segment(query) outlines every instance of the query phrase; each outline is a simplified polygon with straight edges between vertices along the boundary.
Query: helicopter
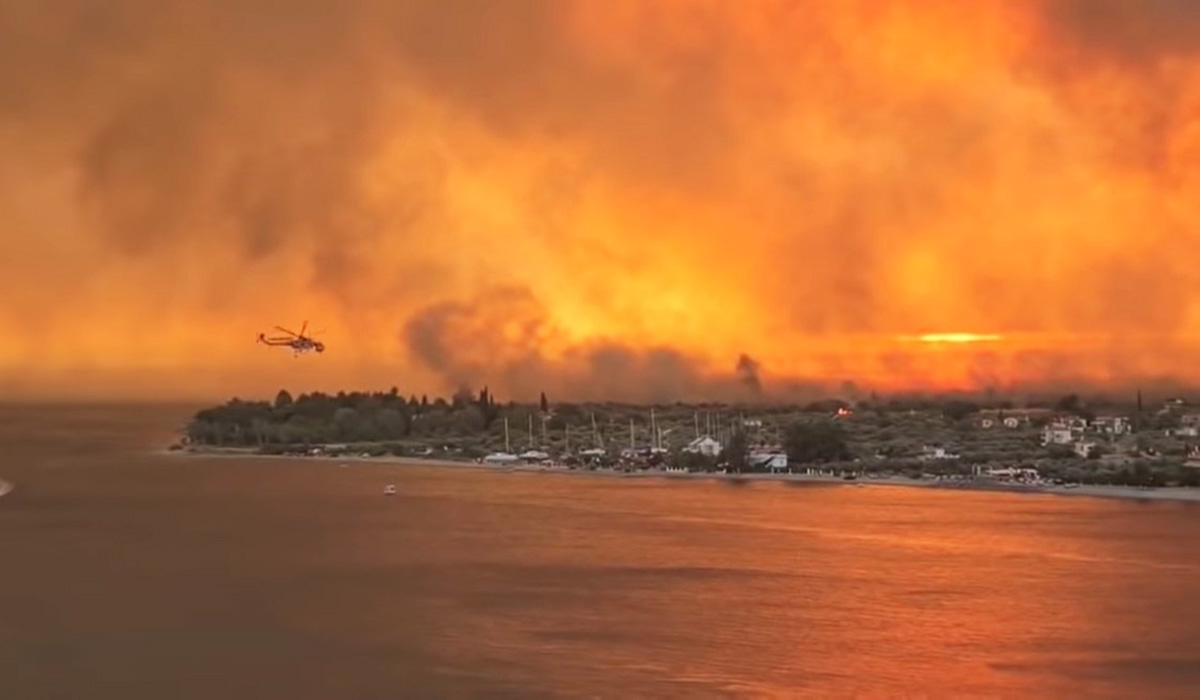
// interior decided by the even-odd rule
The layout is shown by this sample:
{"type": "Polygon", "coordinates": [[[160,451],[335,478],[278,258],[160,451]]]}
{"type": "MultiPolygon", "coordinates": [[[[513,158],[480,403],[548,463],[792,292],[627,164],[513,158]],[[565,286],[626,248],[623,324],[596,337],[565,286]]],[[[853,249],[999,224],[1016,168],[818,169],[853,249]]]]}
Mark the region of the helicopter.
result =
{"type": "Polygon", "coordinates": [[[299,333],[294,332],[276,325],[275,329],[287,334],[286,336],[267,337],[264,333],[258,333],[257,342],[272,346],[284,346],[293,348],[293,356],[297,358],[300,354],[310,351],[323,352],[325,348],[324,343],[311,337],[305,335],[307,327],[307,321],[304,322],[299,333]]]}

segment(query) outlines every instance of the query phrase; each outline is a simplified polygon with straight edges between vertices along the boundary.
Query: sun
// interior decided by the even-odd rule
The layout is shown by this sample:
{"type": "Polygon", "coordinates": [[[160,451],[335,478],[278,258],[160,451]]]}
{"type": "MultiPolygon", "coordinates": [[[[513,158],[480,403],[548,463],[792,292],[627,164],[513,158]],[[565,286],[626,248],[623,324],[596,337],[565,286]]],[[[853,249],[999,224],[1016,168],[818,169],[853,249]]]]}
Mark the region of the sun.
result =
{"type": "Polygon", "coordinates": [[[998,334],[982,334],[958,332],[950,333],[930,333],[914,336],[904,336],[904,340],[928,343],[946,343],[961,344],[983,342],[993,342],[1003,340],[1002,336],[998,334]]]}

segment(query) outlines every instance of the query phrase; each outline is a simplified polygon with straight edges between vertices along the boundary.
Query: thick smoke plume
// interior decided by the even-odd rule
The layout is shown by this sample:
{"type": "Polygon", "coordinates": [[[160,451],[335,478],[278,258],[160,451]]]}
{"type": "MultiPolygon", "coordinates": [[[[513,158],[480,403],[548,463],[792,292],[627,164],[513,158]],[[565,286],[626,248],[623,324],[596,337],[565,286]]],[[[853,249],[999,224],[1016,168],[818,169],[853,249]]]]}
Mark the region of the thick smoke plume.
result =
{"type": "Polygon", "coordinates": [[[895,1],[329,0],[111,0],[0,0],[0,388],[19,395],[246,393],[276,380],[296,389],[391,386],[432,392],[488,382],[515,395],[736,396],[852,381],[864,391],[1078,384],[1116,387],[1147,380],[1196,383],[1200,308],[1200,8],[1184,0],[895,1]],[[306,320],[325,330],[326,354],[300,360],[252,344],[257,331],[306,320]],[[1000,335],[987,343],[935,344],[904,340],[933,332],[1000,335]],[[769,381],[738,361],[743,355],[770,369],[769,381]]]}
{"type": "Polygon", "coordinates": [[[572,342],[549,322],[546,309],[524,289],[499,288],[469,304],[452,302],[434,305],[411,317],[403,336],[413,355],[441,377],[445,386],[479,386],[485,383],[506,395],[531,400],[542,389],[563,396],[585,396],[591,399],[651,403],[712,399],[739,400],[747,395],[737,384],[747,382],[741,362],[738,366],[738,377],[706,374],[702,362],[670,347],[632,348],[609,341],[572,342]]]}
{"type": "Polygon", "coordinates": [[[757,395],[761,393],[762,389],[762,383],[759,377],[759,363],[747,355],[742,354],[739,358],[736,368],[737,373],[742,382],[748,387],[753,394],[757,395]]]}

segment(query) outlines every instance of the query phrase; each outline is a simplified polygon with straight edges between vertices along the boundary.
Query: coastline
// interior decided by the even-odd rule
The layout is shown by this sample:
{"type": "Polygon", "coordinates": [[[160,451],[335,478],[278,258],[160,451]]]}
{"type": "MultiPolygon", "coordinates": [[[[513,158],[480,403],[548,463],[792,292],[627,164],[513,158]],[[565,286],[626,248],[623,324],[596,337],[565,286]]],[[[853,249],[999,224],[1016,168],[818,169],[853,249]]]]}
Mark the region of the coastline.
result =
{"type": "Polygon", "coordinates": [[[849,481],[839,477],[786,473],[779,474],[767,473],[738,474],[657,470],[644,470],[628,472],[612,469],[574,469],[558,466],[521,465],[495,466],[476,462],[392,456],[365,457],[357,456],[305,456],[261,454],[252,449],[227,448],[192,451],[158,451],[169,456],[295,460],[311,460],[323,462],[454,468],[506,473],[542,473],[601,478],[688,480],[710,480],[736,483],[759,482],[801,485],[806,484],[840,485],[858,487],[882,486],[982,492],[1003,492],[1019,494],[1048,495],[1189,503],[1200,502],[1200,488],[1178,487],[1148,487],[1093,485],[1064,486],[1049,484],[1028,485],[1008,483],[935,480],[916,480],[904,477],[864,477],[849,481]]]}

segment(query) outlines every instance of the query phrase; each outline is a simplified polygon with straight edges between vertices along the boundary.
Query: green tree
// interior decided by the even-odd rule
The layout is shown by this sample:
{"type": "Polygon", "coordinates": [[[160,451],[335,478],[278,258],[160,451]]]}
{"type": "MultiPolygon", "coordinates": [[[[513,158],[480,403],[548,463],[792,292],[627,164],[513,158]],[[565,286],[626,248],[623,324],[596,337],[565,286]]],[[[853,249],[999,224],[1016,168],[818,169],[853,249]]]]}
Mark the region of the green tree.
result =
{"type": "Polygon", "coordinates": [[[1061,412],[1073,413],[1079,410],[1082,406],[1081,401],[1079,396],[1075,394],[1069,394],[1061,398],[1055,405],[1055,409],[1061,412]]]}
{"type": "Polygon", "coordinates": [[[1181,425],[1181,418],[1179,414],[1173,411],[1168,411],[1155,416],[1152,422],[1152,427],[1158,430],[1166,430],[1179,428],[1181,425]]]}
{"type": "Polygon", "coordinates": [[[697,452],[681,452],[678,456],[677,464],[690,471],[711,472],[715,470],[716,466],[713,458],[697,452]]]}
{"type": "Polygon", "coordinates": [[[357,437],[360,417],[357,410],[353,408],[343,406],[336,410],[333,417],[333,422],[337,437],[342,440],[351,440],[357,437]]]}
{"type": "Polygon", "coordinates": [[[251,432],[258,446],[263,446],[273,441],[276,432],[275,425],[269,421],[259,418],[253,418],[251,425],[251,432]]]}
{"type": "Polygon", "coordinates": [[[1047,447],[1047,452],[1050,458],[1055,459],[1070,459],[1075,457],[1076,455],[1074,448],[1069,445],[1057,444],[1052,444],[1047,447]]]}
{"type": "Polygon", "coordinates": [[[1070,413],[1090,421],[1095,418],[1095,414],[1085,406],[1079,395],[1071,394],[1061,398],[1054,407],[1061,412],[1070,413]]]}
{"type": "Polygon", "coordinates": [[[453,395],[451,403],[452,407],[456,410],[464,408],[473,402],[473,394],[470,389],[464,387],[461,388],[453,395]]]}
{"type": "Polygon", "coordinates": [[[784,439],[784,445],[790,462],[799,463],[842,461],[850,459],[852,455],[848,445],[845,433],[841,425],[830,421],[794,423],[788,430],[784,439]]]}
{"type": "Polygon", "coordinates": [[[980,410],[979,406],[971,402],[955,400],[947,402],[943,407],[942,411],[944,416],[953,421],[959,421],[972,415],[980,410]]]}
{"type": "Polygon", "coordinates": [[[280,390],[276,396],[274,403],[274,409],[281,410],[287,408],[293,405],[294,401],[290,393],[285,390],[280,390]]]}
{"type": "Polygon", "coordinates": [[[281,425],[279,429],[279,436],[281,441],[286,444],[306,444],[321,441],[316,436],[312,430],[302,423],[303,419],[298,416],[294,416],[281,425]]]}
{"type": "Polygon", "coordinates": [[[478,406],[471,405],[454,412],[453,417],[453,429],[457,434],[467,436],[478,434],[485,428],[485,416],[478,406]]]}
{"type": "Polygon", "coordinates": [[[545,392],[541,392],[540,397],[540,411],[544,414],[549,413],[549,406],[547,398],[545,392]]]}
{"type": "Polygon", "coordinates": [[[391,408],[385,408],[377,413],[375,420],[377,426],[380,433],[384,439],[391,440],[402,438],[406,436],[408,427],[406,418],[398,410],[391,408]]]}
{"type": "Polygon", "coordinates": [[[745,433],[740,430],[736,430],[722,450],[721,460],[725,462],[729,470],[735,473],[740,473],[747,470],[748,466],[749,440],[745,433]]]}
{"type": "Polygon", "coordinates": [[[1148,466],[1143,462],[1139,462],[1135,464],[1130,482],[1132,485],[1143,486],[1149,486],[1154,485],[1154,475],[1148,466]]]}

